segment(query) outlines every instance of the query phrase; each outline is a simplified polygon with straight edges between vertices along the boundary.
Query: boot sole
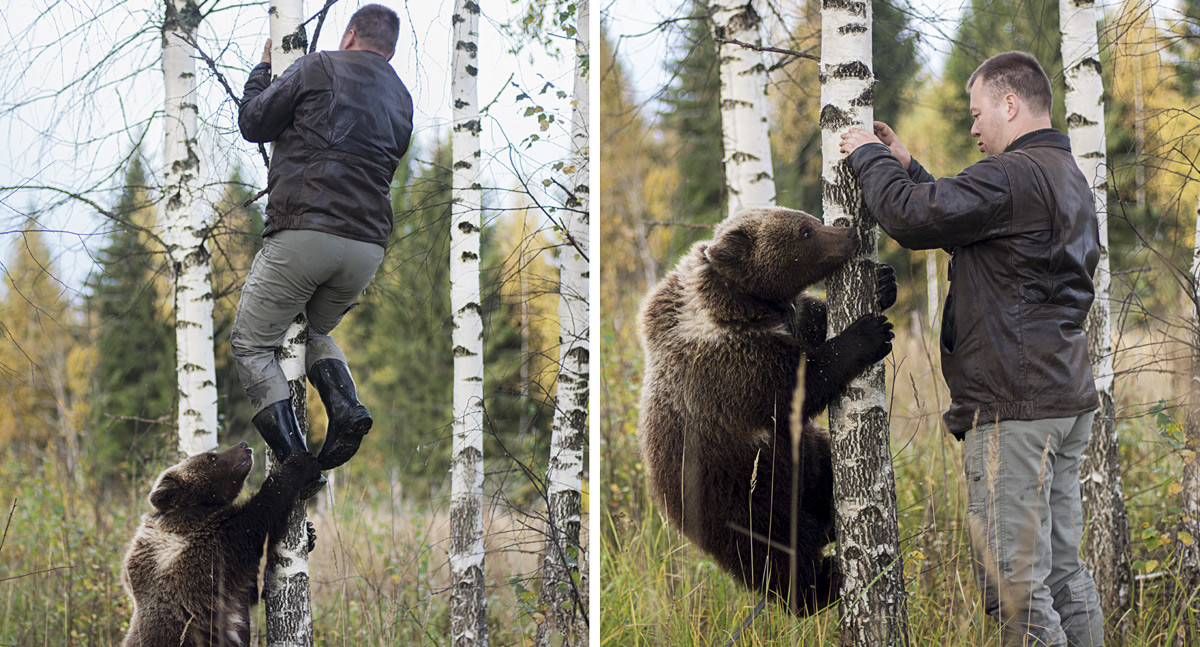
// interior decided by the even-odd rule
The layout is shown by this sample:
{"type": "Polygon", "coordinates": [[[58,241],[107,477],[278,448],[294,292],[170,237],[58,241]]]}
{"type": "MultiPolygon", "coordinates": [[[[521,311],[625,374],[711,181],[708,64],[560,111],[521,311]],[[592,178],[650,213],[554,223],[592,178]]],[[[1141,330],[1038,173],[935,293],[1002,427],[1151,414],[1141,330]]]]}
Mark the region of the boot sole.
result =
{"type": "Polygon", "coordinates": [[[323,446],[318,458],[318,463],[322,470],[329,470],[337,467],[349,461],[357,452],[364,436],[368,433],[372,426],[373,420],[368,414],[352,423],[349,429],[345,430],[333,445],[323,446]]]}

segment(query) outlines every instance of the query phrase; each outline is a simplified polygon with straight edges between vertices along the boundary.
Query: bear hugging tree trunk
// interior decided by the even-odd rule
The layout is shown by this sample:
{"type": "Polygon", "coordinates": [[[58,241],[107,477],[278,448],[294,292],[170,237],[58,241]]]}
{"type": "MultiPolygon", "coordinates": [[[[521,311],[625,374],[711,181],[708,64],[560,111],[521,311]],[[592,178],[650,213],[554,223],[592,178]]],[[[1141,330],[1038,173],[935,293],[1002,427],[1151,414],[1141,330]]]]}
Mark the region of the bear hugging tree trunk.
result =
{"type": "MultiPolygon", "coordinates": [[[[134,613],[122,647],[247,647],[250,639],[249,609],[258,602],[258,576],[266,539],[282,533],[286,519],[300,492],[312,486],[321,477],[317,459],[309,452],[292,453],[278,472],[269,476],[256,494],[243,503],[235,503],[253,464],[252,451],[244,441],[224,451],[197,454],[162,472],[148,496],[154,511],[144,515],[125,556],[123,581],[134,603],[134,613]]],[[[310,551],[315,538],[310,528],[310,551]]]]}
{"type": "MultiPolygon", "coordinates": [[[[810,420],[846,389],[850,381],[891,352],[892,326],[883,315],[864,315],[836,337],[828,339],[825,301],[804,292],[849,260],[859,242],[853,229],[827,226],[806,213],[782,208],[745,209],[719,224],[712,240],[697,243],[647,296],[642,309],[642,337],[645,360],[638,434],[655,498],[682,532],[749,588],[776,593],[796,615],[814,613],[836,600],[838,584],[831,559],[822,556],[823,548],[833,540],[832,470],[829,435],[810,420]],[[793,463],[788,419],[801,358],[806,358],[799,475],[802,495],[797,509],[792,509],[793,463]],[[789,585],[792,564],[791,535],[796,532],[797,591],[789,585]]],[[[881,312],[896,301],[896,280],[890,266],[878,265],[876,303],[881,312]]]]}

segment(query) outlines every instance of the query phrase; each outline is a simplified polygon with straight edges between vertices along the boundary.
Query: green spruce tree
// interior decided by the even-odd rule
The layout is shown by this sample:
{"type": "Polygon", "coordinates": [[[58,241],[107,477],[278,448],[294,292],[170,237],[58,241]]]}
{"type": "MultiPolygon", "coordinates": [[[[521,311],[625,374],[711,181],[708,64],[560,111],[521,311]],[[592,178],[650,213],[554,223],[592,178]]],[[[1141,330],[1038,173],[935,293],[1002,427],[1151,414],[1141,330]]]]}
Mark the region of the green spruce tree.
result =
{"type": "MultiPolygon", "coordinates": [[[[129,469],[133,461],[147,461],[173,447],[175,440],[171,424],[175,394],[174,330],[165,313],[169,311],[162,289],[167,273],[164,254],[153,248],[145,233],[133,228],[114,224],[107,244],[97,255],[98,269],[86,280],[86,304],[97,350],[93,418],[90,430],[92,462],[104,476],[129,469]]],[[[125,187],[113,211],[123,220],[144,226],[153,223],[153,204],[147,199],[146,174],[139,155],[134,154],[126,171],[125,187]]]]}

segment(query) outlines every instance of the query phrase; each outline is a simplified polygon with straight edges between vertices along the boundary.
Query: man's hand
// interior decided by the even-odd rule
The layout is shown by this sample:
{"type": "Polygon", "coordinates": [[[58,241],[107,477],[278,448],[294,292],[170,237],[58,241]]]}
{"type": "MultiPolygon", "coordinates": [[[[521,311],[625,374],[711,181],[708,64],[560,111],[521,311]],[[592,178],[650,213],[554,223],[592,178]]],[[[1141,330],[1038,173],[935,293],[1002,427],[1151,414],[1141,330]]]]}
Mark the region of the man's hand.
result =
{"type": "Polygon", "coordinates": [[[261,61],[263,63],[271,63],[271,49],[272,41],[269,37],[265,43],[261,61]]]}
{"type": "Polygon", "coordinates": [[[907,170],[912,159],[906,148],[889,126],[882,122],[873,122],[874,133],[858,128],[851,129],[842,134],[839,149],[844,154],[850,154],[860,146],[871,143],[881,143],[887,146],[895,157],[900,161],[903,167],[907,170]]]}
{"type": "Polygon", "coordinates": [[[901,163],[903,167],[907,170],[911,164],[912,158],[904,145],[899,139],[895,132],[885,123],[877,121],[873,123],[875,134],[883,144],[889,147],[892,153],[901,163]]]}
{"type": "Polygon", "coordinates": [[[849,154],[861,146],[871,143],[882,143],[880,139],[873,134],[865,130],[858,128],[852,128],[841,135],[841,142],[838,149],[844,154],[849,154]]]}

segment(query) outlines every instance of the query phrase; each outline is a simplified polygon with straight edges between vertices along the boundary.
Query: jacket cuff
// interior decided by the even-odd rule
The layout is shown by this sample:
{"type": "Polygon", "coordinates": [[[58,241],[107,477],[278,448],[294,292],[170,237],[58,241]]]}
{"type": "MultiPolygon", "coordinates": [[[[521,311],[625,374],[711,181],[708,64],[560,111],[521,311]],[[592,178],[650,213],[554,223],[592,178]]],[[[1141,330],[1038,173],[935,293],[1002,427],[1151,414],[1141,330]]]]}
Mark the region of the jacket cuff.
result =
{"type": "Polygon", "coordinates": [[[252,75],[261,73],[265,73],[270,75],[272,67],[270,62],[261,62],[252,69],[250,73],[252,75]]]}
{"type": "Polygon", "coordinates": [[[860,146],[850,153],[849,158],[849,162],[857,174],[861,175],[863,169],[873,161],[884,155],[891,156],[891,151],[887,146],[881,143],[874,142],[860,146]]]}

